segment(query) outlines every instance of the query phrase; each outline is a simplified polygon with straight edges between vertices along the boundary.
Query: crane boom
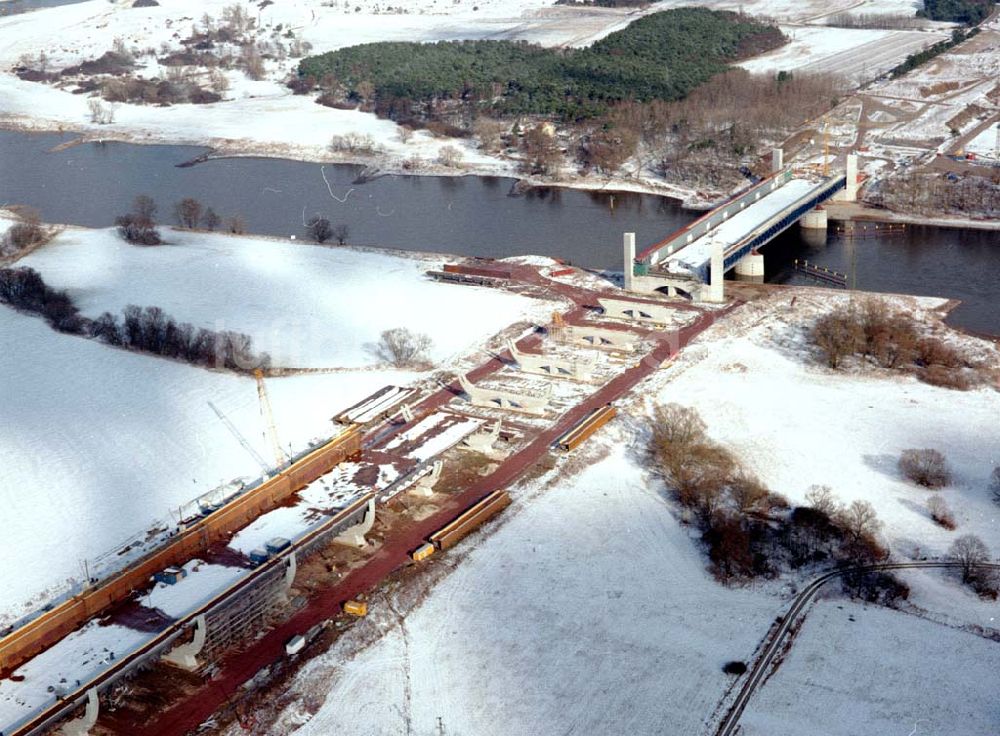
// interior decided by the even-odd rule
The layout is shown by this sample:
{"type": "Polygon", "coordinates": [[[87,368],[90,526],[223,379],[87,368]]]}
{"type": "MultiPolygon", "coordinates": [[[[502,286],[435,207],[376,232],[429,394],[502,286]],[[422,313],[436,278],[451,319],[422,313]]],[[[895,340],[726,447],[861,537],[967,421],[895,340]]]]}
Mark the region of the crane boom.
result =
{"type": "Polygon", "coordinates": [[[253,372],[256,380],[261,411],[266,423],[269,437],[278,467],[284,465],[287,459],[283,451],[279,440],[271,406],[264,381],[264,375],[262,370],[258,368],[253,372]]]}
{"type": "Polygon", "coordinates": [[[233,423],[213,402],[207,401],[209,406],[230,432],[237,439],[241,445],[254,459],[261,467],[265,474],[270,472],[271,469],[263,458],[244,437],[233,423]]]}

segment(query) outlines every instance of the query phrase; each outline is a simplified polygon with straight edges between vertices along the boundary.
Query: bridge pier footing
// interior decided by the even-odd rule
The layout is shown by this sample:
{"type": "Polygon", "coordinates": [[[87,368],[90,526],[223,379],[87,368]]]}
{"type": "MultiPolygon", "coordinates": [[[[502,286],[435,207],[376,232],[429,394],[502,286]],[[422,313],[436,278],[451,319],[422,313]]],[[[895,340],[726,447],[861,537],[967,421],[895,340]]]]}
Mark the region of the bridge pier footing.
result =
{"type": "Polygon", "coordinates": [[[799,222],[801,227],[807,229],[826,230],[828,223],[828,215],[826,210],[818,207],[807,212],[800,218],[799,222]]]}
{"type": "Polygon", "coordinates": [[[762,282],[765,274],[765,266],[764,255],[760,253],[752,252],[740,260],[735,266],[736,277],[741,280],[762,282]]]}

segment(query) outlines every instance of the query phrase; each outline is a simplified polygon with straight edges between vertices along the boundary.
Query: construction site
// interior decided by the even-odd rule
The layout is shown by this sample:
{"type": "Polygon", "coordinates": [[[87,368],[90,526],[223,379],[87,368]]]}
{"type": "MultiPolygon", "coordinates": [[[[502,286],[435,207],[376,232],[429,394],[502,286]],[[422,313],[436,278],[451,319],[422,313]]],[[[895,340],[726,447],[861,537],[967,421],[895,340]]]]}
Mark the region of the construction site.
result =
{"type": "Polygon", "coordinates": [[[332,407],[330,439],[290,458],[278,437],[264,373],[256,372],[260,411],[269,429],[274,460],[264,460],[216,405],[212,410],[266,472],[257,481],[218,488],[180,509],[177,525],[148,535],[129,566],[111,575],[92,575],[84,588],[8,629],[0,641],[0,731],[6,736],[37,734],[184,734],[228,706],[236,718],[240,691],[351,618],[367,615],[367,595],[390,575],[449,549],[510,504],[509,484],[546,468],[561,454],[572,452],[615,416],[614,401],[665,363],[728,308],[628,295],[578,270],[475,259],[428,271],[427,278],[465,287],[500,289],[573,306],[517,334],[501,333],[488,344],[488,360],[458,374],[437,373],[433,382],[412,386],[387,386],[352,406],[332,407]]]}

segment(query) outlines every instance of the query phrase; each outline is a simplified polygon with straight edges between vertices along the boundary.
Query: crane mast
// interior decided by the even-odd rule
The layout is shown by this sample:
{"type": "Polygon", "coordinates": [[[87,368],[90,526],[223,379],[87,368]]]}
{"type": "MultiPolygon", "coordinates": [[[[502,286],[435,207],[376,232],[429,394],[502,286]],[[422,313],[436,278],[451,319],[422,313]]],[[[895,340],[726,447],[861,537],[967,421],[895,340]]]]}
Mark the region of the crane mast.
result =
{"type": "Polygon", "coordinates": [[[270,401],[266,389],[263,370],[258,368],[254,372],[256,381],[261,412],[267,426],[268,435],[278,468],[286,463],[287,459],[283,451],[278,437],[277,430],[270,401]]]}

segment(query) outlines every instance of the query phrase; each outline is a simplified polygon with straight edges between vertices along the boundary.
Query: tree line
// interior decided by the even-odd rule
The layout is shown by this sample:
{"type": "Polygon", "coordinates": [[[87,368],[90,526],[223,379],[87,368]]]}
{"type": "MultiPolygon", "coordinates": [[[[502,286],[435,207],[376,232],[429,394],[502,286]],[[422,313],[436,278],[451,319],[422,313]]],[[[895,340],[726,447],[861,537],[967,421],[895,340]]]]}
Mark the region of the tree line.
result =
{"type": "MultiPolygon", "coordinates": [[[[162,237],[158,229],[157,217],[158,205],[149,195],[138,195],[134,200],[131,210],[117,217],[115,221],[118,233],[123,239],[132,244],[150,246],[163,244],[162,237]]],[[[210,207],[206,207],[197,199],[188,197],[177,202],[173,209],[175,221],[180,228],[194,229],[200,227],[211,232],[224,227],[230,234],[242,234],[245,230],[245,224],[241,216],[236,215],[225,220],[210,207]]]]}
{"type": "Polygon", "coordinates": [[[849,365],[874,366],[888,370],[912,372],[923,382],[947,388],[968,389],[989,379],[989,367],[981,364],[955,346],[924,332],[911,314],[893,308],[882,299],[871,297],[832,310],[816,319],[809,331],[809,337],[829,368],[842,369],[849,365]]]}
{"type": "Polygon", "coordinates": [[[299,63],[299,76],[361,103],[380,103],[383,108],[391,101],[391,116],[399,122],[429,112],[442,103],[463,102],[504,114],[552,114],[567,119],[580,119],[603,114],[613,102],[625,100],[679,99],[714,75],[726,70],[729,62],[779,46],[786,40],[777,27],[736,13],[695,8],[672,9],[646,16],[584,49],[554,50],[523,42],[499,41],[458,41],[427,44],[394,42],[363,44],[304,59],[299,63]]]}
{"type": "MultiPolygon", "coordinates": [[[[772,491],[740,462],[729,449],[708,437],[705,423],[696,410],[677,404],[666,404],[654,409],[649,446],[651,466],[661,475],[689,523],[694,523],[701,531],[713,573],[723,583],[743,582],[757,577],[774,578],[785,569],[797,569],[825,562],[846,565],[871,563],[885,558],[888,553],[877,537],[882,526],[871,503],[859,500],[847,505],[840,504],[829,487],[816,485],[807,492],[807,505],[791,507],[786,498],[772,491]]],[[[906,585],[886,573],[844,577],[846,591],[869,601],[887,603],[908,596],[906,585]]]]}
{"type": "Polygon", "coordinates": [[[992,0],[924,0],[924,8],[918,13],[932,20],[962,23],[969,25],[977,25],[988,17],[992,10],[993,4],[992,0]]]}
{"type": "Polygon", "coordinates": [[[225,369],[245,373],[270,366],[270,358],[267,353],[255,353],[251,336],[233,331],[215,331],[178,321],[158,307],[125,306],[120,318],[107,311],[94,320],[83,317],[67,292],[49,287],[38,272],[28,267],[0,269],[0,302],[22,311],[42,316],[50,326],[61,332],[89,337],[115,347],[171,358],[207,368],[225,369]]]}

